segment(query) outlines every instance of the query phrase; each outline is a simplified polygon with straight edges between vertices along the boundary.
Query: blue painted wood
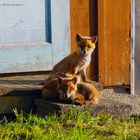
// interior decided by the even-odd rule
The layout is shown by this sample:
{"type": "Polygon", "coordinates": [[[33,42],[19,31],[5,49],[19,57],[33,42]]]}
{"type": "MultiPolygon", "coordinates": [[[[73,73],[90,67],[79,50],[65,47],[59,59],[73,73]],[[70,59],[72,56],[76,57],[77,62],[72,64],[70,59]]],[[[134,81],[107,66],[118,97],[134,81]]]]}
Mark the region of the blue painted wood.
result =
{"type": "Polygon", "coordinates": [[[38,71],[51,70],[53,65],[61,59],[70,53],[70,7],[69,9],[70,1],[68,0],[29,0],[14,0],[14,2],[10,0],[6,0],[1,2],[0,3],[0,14],[1,18],[0,23],[0,73],[24,72],[31,71],[38,71]]]}
{"type": "Polygon", "coordinates": [[[18,45],[20,46],[15,45],[11,45],[5,46],[6,45],[0,46],[0,73],[20,72],[31,71],[36,71],[51,70],[52,66],[52,45],[48,43],[29,43],[27,44],[18,45]]]}
{"type": "MultiPolygon", "coordinates": [[[[0,17],[2,17],[0,21],[0,43],[8,43],[6,44],[12,43],[16,43],[35,42],[45,42],[45,0],[13,0],[15,1],[7,0],[3,0],[5,1],[0,1],[1,6],[0,7],[0,17]],[[16,4],[18,5],[13,5],[16,4]]],[[[49,8],[47,7],[46,7],[47,9],[49,8]]]]}
{"type": "Polygon", "coordinates": [[[71,49],[70,46],[70,0],[51,0],[51,7],[52,23],[52,35],[53,51],[53,64],[55,64],[59,61],[64,57],[70,54],[71,49]]]}

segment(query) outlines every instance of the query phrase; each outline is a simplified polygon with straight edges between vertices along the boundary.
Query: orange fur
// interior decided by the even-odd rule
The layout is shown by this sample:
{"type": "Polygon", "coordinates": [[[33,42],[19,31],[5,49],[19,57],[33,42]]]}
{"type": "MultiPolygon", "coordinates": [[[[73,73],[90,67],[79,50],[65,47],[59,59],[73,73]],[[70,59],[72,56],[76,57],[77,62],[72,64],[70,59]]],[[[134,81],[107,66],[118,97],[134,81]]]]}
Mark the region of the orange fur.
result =
{"type": "Polygon", "coordinates": [[[64,97],[64,99],[70,99],[76,104],[82,105],[85,104],[87,105],[98,104],[99,96],[99,91],[92,85],[88,83],[83,82],[79,82],[79,76],[76,75],[73,79],[67,81],[62,79],[59,80],[62,80],[58,82],[57,91],[58,89],[59,94],[61,94],[61,98],[64,97]]]}
{"type": "Polygon", "coordinates": [[[64,90],[66,84],[67,84],[73,88],[75,91],[75,85],[73,85],[72,80],[75,76],[70,74],[61,74],[62,77],[58,76],[58,75],[51,80],[45,82],[45,83],[42,89],[42,96],[44,99],[57,100],[67,100],[67,99],[64,94],[61,94],[60,90],[64,90]],[[61,81],[61,85],[60,83],[61,81]]]}
{"type": "Polygon", "coordinates": [[[93,85],[89,83],[83,82],[80,81],[80,75],[73,75],[69,74],[65,76],[67,77],[58,77],[51,80],[45,83],[45,84],[42,90],[43,96],[43,98],[47,99],[51,99],[59,101],[60,100],[66,101],[71,100],[73,103],[81,105],[88,105],[97,104],[99,99],[99,92],[93,85]]]}
{"type": "MultiPolygon", "coordinates": [[[[84,81],[86,82],[87,81],[86,70],[87,67],[90,63],[91,59],[91,55],[95,48],[95,44],[97,40],[97,37],[92,37],[94,38],[88,37],[84,37],[78,34],[77,33],[76,39],[77,43],[77,47],[78,47],[77,51],[73,53],[66,57],[54,66],[54,68],[53,68],[51,76],[55,75],[57,73],[63,73],[61,72],[65,73],[74,74],[74,75],[78,73],[79,72],[80,72],[83,80],[84,81]]],[[[50,79],[52,79],[51,77],[50,79]]]]}
{"type": "Polygon", "coordinates": [[[80,84],[79,82],[77,86],[78,86],[77,94],[76,92],[75,96],[75,100],[74,98],[76,104],[80,104],[81,105],[85,104],[87,105],[98,104],[99,98],[99,91],[92,85],[84,82],[80,82],[80,84]]]}
{"type": "Polygon", "coordinates": [[[42,89],[42,96],[44,99],[57,100],[59,99],[59,94],[57,90],[57,85],[58,81],[56,77],[55,79],[49,81],[45,83],[42,89]]]}

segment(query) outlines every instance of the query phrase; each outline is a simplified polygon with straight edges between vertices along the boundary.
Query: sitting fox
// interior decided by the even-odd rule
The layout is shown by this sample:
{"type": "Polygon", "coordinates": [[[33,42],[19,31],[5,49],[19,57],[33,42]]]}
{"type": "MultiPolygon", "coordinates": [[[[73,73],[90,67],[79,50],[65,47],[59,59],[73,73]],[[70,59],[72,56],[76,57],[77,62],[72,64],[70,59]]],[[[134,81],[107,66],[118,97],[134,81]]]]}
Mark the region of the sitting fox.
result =
{"type": "Polygon", "coordinates": [[[91,60],[91,55],[95,48],[95,45],[97,41],[97,37],[96,36],[92,37],[84,37],[79,34],[77,34],[76,37],[77,47],[78,47],[77,51],[73,53],[66,57],[57,64],[54,67],[52,71],[51,77],[49,77],[49,80],[53,79],[57,74],[57,73],[61,73],[61,72],[65,73],[74,74],[74,75],[78,73],[79,72],[80,72],[82,79],[85,82],[90,82],[87,79],[86,73],[86,69],[89,64],[90,64],[91,60]]]}
{"type": "Polygon", "coordinates": [[[56,101],[62,100],[66,101],[71,100],[73,103],[81,105],[85,104],[88,105],[97,104],[99,99],[99,93],[97,89],[92,85],[88,83],[82,82],[80,82],[80,76],[75,75],[77,76],[70,75],[72,76],[68,75],[70,76],[69,78],[65,78],[59,77],[52,80],[51,80],[44,85],[43,90],[43,98],[48,99],[53,99],[58,100],[56,101]]]}

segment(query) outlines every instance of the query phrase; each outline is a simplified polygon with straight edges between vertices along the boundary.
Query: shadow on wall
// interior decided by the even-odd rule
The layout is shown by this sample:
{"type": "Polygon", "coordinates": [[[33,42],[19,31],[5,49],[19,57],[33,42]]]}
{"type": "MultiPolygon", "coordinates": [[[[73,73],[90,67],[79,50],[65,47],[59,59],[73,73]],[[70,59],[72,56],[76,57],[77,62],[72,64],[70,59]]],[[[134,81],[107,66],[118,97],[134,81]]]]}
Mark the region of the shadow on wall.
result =
{"type": "MultiPolygon", "coordinates": [[[[89,6],[90,4],[89,8],[90,12],[89,10],[90,16],[90,36],[94,36],[98,35],[98,1],[96,0],[89,0],[89,6]]],[[[93,53],[92,56],[90,71],[90,76],[92,80],[98,81],[98,43],[97,41],[96,48],[93,53]]]]}
{"type": "Polygon", "coordinates": [[[46,37],[46,42],[52,43],[52,37],[51,32],[52,34],[51,29],[51,0],[45,0],[45,23],[46,37]]]}

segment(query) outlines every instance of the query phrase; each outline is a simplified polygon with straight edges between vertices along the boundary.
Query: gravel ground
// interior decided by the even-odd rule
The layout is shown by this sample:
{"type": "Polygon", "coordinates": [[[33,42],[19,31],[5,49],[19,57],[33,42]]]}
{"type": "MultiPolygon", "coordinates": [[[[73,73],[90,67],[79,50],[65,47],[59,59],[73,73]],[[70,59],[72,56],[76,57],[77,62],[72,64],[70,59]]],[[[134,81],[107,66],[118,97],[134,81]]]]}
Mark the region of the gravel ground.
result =
{"type": "Polygon", "coordinates": [[[122,102],[128,104],[132,105],[133,108],[132,113],[134,115],[140,115],[140,95],[131,95],[123,89],[104,89],[104,90],[100,92],[100,98],[105,98],[114,99],[114,100],[122,102]]]}

